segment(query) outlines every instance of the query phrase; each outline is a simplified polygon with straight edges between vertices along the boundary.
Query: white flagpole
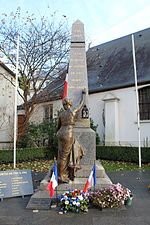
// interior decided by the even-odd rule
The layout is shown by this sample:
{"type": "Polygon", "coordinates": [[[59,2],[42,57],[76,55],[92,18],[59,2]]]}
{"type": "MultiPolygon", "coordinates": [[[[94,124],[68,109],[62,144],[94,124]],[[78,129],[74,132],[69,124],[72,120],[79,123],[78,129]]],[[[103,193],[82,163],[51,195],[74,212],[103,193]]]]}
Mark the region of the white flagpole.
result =
{"type": "Polygon", "coordinates": [[[137,79],[137,75],[136,64],[135,49],[134,39],[134,35],[132,33],[132,45],[133,61],[134,68],[135,84],[136,96],[137,112],[137,118],[138,134],[138,141],[139,157],[139,166],[141,169],[141,141],[140,126],[140,121],[139,106],[139,99],[138,92],[137,79]]]}
{"type": "Polygon", "coordinates": [[[17,131],[17,99],[18,83],[18,70],[19,54],[19,35],[18,33],[17,45],[16,60],[16,72],[15,87],[15,99],[14,108],[15,106],[14,111],[14,170],[16,167],[16,147],[17,131]]]}

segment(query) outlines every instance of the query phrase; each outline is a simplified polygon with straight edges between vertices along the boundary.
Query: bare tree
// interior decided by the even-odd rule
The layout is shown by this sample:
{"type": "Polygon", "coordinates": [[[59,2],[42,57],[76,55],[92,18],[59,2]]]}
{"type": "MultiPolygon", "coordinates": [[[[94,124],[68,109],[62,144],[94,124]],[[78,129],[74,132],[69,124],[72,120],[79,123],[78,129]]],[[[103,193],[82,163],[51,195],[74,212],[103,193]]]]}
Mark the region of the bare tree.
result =
{"type": "Polygon", "coordinates": [[[54,80],[65,68],[68,60],[68,45],[70,37],[67,27],[64,20],[58,23],[54,15],[52,15],[48,18],[42,17],[38,22],[33,14],[29,16],[27,11],[26,16],[22,17],[20,8],[18,8],[16,12],[9,15],[3,14],[1,18],[0,33],[0,51],[3,56],[7,59],[7,63],[15,68],[16,66],[16,51],[17,39],[18,35],[20,36],[19,53],[19,74],[20,86],[24,93],[19,93],[22,98],[24,103],[25,117],[25,126],[27,125],[32,112],[33,112],[36,101],[37,94],[40,92],[45,82],[54,80]],[[32,99],[30,102],[28,101],[31,87],[32,87],[33,93],[32,99]]]}

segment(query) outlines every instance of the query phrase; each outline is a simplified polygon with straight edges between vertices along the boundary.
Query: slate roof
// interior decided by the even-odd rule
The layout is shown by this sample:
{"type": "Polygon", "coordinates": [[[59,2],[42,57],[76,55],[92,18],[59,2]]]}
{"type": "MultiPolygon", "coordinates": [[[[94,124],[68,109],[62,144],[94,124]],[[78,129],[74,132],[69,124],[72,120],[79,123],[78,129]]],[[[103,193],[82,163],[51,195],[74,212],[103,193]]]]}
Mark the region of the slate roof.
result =
{"type": "Polygon", "coordinates": [[[37,95],[37,101],[35,101],[39,103],[44,102],[56,100],[62,98],[64,82],[66,75],[67,72],[65,70],[61,75],[48,85],[37,95]]]}
{"type": "MultiPolygon", "coordinates": [[[[87,52],[87,65],[88,79],[89,93],[95,93],[100,92],[127,87],[134,86],[135,82],[134,77],[133,58],[132,51],[132,40],[131,35],[127,35],[118,39],[90,48],[87,52]]],[[[150,83],[150,28],[134,33],[137,70],[138,84],[143,84],[150,83]]],[[[56,100],[61,98],[63,91],[63,86],[67,70],[61,76],[47,86],[42,92],[38,94],[37,99],[37,103],[56,100]]]]}
{"type": "MultiPolygon", "coordinates": [[[[128,35],[121,38],[99,45],[92,48],[87,52],[87,59],[88,79],[89,89],[90,93],[96,92],[100,92],[115,89],[132,86],[134,85],[134,72],[133,63],[132,46],[132,42],[131,35],[128,35]]],[[[138,84],[150,83],[150,28],[134,33],[135,45],[135,49],[137,70],[138,84]]]]}

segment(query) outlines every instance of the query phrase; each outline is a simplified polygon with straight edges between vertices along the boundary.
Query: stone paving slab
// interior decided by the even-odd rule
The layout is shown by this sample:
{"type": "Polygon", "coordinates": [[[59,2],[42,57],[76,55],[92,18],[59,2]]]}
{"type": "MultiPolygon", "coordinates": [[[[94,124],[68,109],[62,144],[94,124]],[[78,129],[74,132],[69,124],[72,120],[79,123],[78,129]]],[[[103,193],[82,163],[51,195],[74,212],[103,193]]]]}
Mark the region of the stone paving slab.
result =
{"type": "MultiPolygon", "coordinates": [[[[77,214],[71,213],[63,215],[59,215],[57,210],[39,210],[36,212],[26,209],[26,205],[27,205],[31,196],[25,196],[24,200],[21,197],[4,199],[3,202],[0,202],[0,225],[78,225],[76,224],[85,225],[149,225],[150,223],[149,208],[150,210],[150,193],[147,187],[150,182],[150,171],[141,171],[125,172],[121,171],[119,172],[108,173],[113,183],[118,183],[118,182],[127,187],[132,191],[134,196],[133,202],[132,206],[125,209],[115,210],[107,210],[89,209],[89,213],[85,213],[77,214]]],[[[33,180],[43,179],[43,174],[33,174],[33,180]]]]}
{"type": "Polygon", "coordinates": [[[49,210],[50,208],[50,199],[48,198],[30,198],[30,200],[27,205],[26,207],[27,209],[31,209],[35,210],[33,209],[45,210],[49,210]]]}
{"type": "Polygon", "coordinates": [[[0,216],[0,225],[15,225],[19,224],[20,216],[0,216]]]}

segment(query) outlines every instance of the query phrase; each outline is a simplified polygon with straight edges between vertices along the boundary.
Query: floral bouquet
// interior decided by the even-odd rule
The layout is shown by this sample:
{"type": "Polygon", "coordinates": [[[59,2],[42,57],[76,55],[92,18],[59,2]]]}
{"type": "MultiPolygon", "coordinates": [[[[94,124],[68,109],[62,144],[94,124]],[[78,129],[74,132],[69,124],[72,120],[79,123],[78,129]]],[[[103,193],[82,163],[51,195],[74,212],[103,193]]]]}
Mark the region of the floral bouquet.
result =
{"type": "Polygon", "coordinates": [[[61,194],[60,201],[60,206],[61,212],[66,213],[69,211],[75,212],[78,213],[82,211],[83,212],[87,212],[88,210],[89,205],[89,201],[88,194],[84,193],[79,190],[76,189],[72,191],[69,191],[65,192],[62,196],[61,194]]]}
{"type": "Polygon", "coordinates": [[[103,208],[118,208],[124,205],[130,196],[131,196],[131,192],[128,188],[124,188],[121,184],[117,183],[119,184],[113,184],[108,187],[98,190],[97,190],[94,192],[90,192],[89,197],[90,200],[93,205],[102,209],[103,208]]]}

